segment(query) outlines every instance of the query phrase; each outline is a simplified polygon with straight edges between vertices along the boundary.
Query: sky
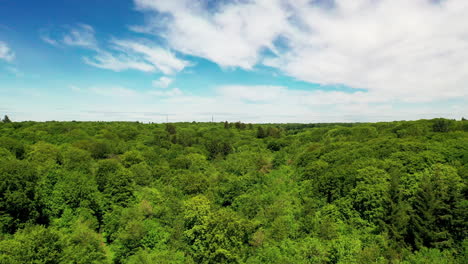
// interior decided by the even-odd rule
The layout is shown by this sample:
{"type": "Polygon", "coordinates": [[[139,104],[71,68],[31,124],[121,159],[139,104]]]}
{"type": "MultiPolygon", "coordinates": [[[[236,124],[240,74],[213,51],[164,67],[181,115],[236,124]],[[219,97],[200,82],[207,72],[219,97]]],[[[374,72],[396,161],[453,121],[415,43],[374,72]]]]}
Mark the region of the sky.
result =
{"type": "Polygon", "coordinates": [[[367,122],[422,119],[441,117],[456,119],[468,116],[468,1],[462,0],[114,0],[0,0],[0,115],[6,114],[14,121],[74,120],[164,122],[195,121],[240,121],[250,123],[266,123],[367,122]]]}

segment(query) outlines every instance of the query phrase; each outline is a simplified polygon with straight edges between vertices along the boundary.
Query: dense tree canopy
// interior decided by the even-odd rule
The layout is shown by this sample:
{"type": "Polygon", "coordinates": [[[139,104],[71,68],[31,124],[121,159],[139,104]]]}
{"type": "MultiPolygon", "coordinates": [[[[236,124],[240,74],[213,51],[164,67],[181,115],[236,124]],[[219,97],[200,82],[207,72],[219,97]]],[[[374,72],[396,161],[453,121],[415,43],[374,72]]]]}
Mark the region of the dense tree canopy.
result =
{"type": "Polygon", "coordinates": [[[255,125],[238,122],[149,124],[134,122],[11,122],[4,119],[0,126],[0,263],[287,263],[465,263],[468,256],[467,226],[468,222],[468,122],[443,119],[396,122],[341,124],[283,124],[255,125]]]}

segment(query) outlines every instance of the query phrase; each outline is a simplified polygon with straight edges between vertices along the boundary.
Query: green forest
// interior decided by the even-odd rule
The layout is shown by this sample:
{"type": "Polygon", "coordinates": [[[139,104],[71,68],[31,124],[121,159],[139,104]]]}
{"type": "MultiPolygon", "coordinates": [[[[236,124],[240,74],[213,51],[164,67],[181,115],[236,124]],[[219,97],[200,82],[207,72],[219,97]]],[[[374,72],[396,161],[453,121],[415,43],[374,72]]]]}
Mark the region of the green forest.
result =
{"type": "Polygon", "coordinates": [[[429,120],[364,123],[305,124],[248,124],[237,122],[143,124],[138,122],[13,122],[8,119],[0,123],[0,263],[221,263],[244,263],[249,264],[272,263],[468,263],[468,202],[467,198],[468,162],[468,120],[459,121],[440,118],[429,120]]]}

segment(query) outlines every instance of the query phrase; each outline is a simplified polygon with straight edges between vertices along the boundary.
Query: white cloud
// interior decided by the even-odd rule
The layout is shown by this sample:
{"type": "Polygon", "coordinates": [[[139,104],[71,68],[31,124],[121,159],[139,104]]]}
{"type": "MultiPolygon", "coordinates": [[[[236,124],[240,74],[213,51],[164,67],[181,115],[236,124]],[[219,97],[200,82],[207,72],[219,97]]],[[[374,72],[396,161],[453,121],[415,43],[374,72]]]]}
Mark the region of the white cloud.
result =
{"type": "Polygon", "coordinates": [[[135,91],[124,87],[116,86],[112,86],[108,87],[92,87],[88,89],[91,92],[100,95],[108,97],[133,97],[138,95],[139,94],[135,91]]]}
{"type": "Polygon", "coordinates": [[[77,24],[76,26],[68,27],[66,32],[57,31],[53,32],[48,28],[40,29],[39,34],[40,38],[45,42],[54,46],[66,45],[85,48],[94,51],[95,55],[83,57],[83,61],[87,64],[99,68],[111,70],[118,72],[131,69],[146,72],[162,72],[163,74],[170,75],[181,71],[192,64],[187,61],[180,59],[169,49],[155,45],[148,40],[116,39],[111,39],[109,47],[104,47],[98,44],[93,26],[85,24],[77,24]]]}
{"type": "Polygon", "coordinates": [[[165,76],[163,76],[158,79],[153,81],[152,84],[154,87],[159,88],[166,88],[171,85],[171,84],[173,81],[174,80],[165,76]]]}
{"type": "Polygon", "coordinates": [[[86,93],[93,94],[97,96],[102,96],[107,98],[106,101],[112,98],[131,99],[135,101],[143,101],[149,98],[148,95],[152,96],[163,97],[174,97],[183,95],[183,92],[179,88],[175,88],[168,90],[156,90],[142,91],[131,89],[125,87],[112,85],[107,85],[93,86],[86,88],[81,88],[74,85],[70,85],[69,87],[73,92],[78,93],[86,93]]]}
{"type": "Polygon", "coordinates": [[[153,72],[157,69],[152,65],[144,61],[137,57],[122,53],[118,54],[114,54],[104,51],[99,51],[98,54],[92,57],[83,57],[84,62],[92,66],[99,68],[111,70],[118,72],[131,69],[137,70],[145,72],[153,72]]]}
{"type": "Polygon", "coordinates": [[[49,28],[43,28],[39,30],[39,36],[41,39],[43,41],[53,46],[59,46],[59,41],[51,37],[51,33],[49,28]]]}
{"type": "MultiPolygon", "coordinates": [[[[208,59],[224,67],[238,67],[250,69],[261,63],[279,69],[286,74],[304,81],[323,84],[343,84],[351,87],[368,89],[369,93],[364,96],[372,100],[394,98],[408,102],[422,102],[468,96],[468,16],[468,0],[435,1],[431,0],[335,0],[332,5],[324,5],[322,1],[296,0],[219,1],[214,8],[208,9],[203,1],[176,0],[170,1],[135,0],[138,9],[149,15],[148,24],[138,27],[139,31],[156,34],[165,39],[170,47],[180,52],[208,59]],[[264,50],[270,50],[270,55],[266,56],[264,50]]],[[[359,96],[353,96],[351,100],[361,100],[359,96]]]]}
{"type": "MultiPolygon", "coordinates": [[[[207,120],[214,114],[216,120],[223,120],[234,121],[241,120],[245,122],[340,122],[406,120],[435,117],[440,116],[459,119],[468,108],[464,106],[456,110],[445,108],[444,104],[426,104],[422,106],[414,103],[397,103],[395,98],[381,98],[370,93],[362,92],[348,93],[340,91],[311,91],[297,90],[281,86],[267,86],[263,85],[252,86],[233,85],[216,87],[214,96],[203,96],[183,95],[175,97],[169,97],[158,103],[158,109],[172,113],[172,119],[180,121],[207,120]]],[[[463,101],[456,103],[463,106],[463,101]]]]}
{"type": "Polygon", "coordinates": [[[282,104],[312,106],[353,104],[354,103],[362,104],[375,103],[386,103],[395,101],[395,98],[390,97],[382,98],[372,93],[358,91],[358,92],[351,93],[339,91],[326,91],[320,90],[310,91],[290,89],[282,86],[276,86],[256,85],[252,86],[238,85],[230,85],[226,86],[221,86],[216,89],[218,95],[229,99],[249,102],[254,103],[282,104]]]}
{"type": "Polygon", "coordinates": [[[170,97],[179,96],[183,95],[183,93],[179,88],[175,88],[170,90],[164,91],[159,90],[153,91],[152,91],[147,92],[151,95],[153,95],[161,97],[170,97]]]}
{"type": "Polygon", "coordinates": [[[180,59],[176,57],[174,53],[166,49],[150,44],[132,40],[114,40],[111,42],[115,45],[114,49],[120,50],[127,54],[131,54],[135,56],[139,56],[143,60],[148,63],[152,65],[158,70],[165,74],[173,74],[182,70],[186,67],[190,65],[189,62],[180,59]]]}
{"type": "MultiPolygon", "coordinates": [[[[372,98],[356,102],[350,100],[350,96],[363,97],[365,93],[359,95],[340,92],[310,91],[301,91],[279,86],[247,86],[238,89],[250,89],[258,91],[249,97],[236,97],[224,86],[216,88],[213,94],[204,96],[199,96],[183,93],[173,92],[177,95],[156,93],[152,91],[132,90],[125,87],[109,85],[82,88],[82,92],[74,96],[53,94],[53,91],[42,91],[38,95],[45,99],[52,98],[63,106],[63,110],[57,110],[57,104],[51,104],[49,100],[20,101],[16,100],[35,93],[24,89],[18,89],[0,98],[1,105],[8,109],[15,120],[77,120],[165,122],[167,115],[170,122],[189,121],[210,121],[213,115],[216,122],[227,120],[231,122],[239,121],[257,123],[264,122],[338,122],[410,120],[424,118],[444,117],[459,119],[468,112],[468,99],[458,99],[443,103],[400,103],[394,104],[393,100],[377,103],[372,98]],[[276,91],[266,102],[259,92],[268,89],[276,91]],[[77,100],[78,96],[87,100],[77,100]],[[73,104],[73,108],[67,107],[73,104]]],[[[169,90],[154,90],[158,92],[166,92],[169,90]]]]}
{"type": "Polygon", "coordinates": [[[57,46],[58,44],[59,43],[55,40],[51,38],[47,35],[43,35],[41,34],[40,36],[43,41],[53,46],[57,46]]]}
{"type": "MultiPolygon", "coordinates": [[[[62,42],[67,45],[72,46],[77,46],[86,48],[93,49],[97,48],[97,42],[95,38],[95,31],[93,27],[89,25],[85,24],[79,24],[70,28],[69,32],[63,35],[62,42]]],[[[51,44],[55,41],[47,38],[43,38],[43,40],[51,44]]]]}
{"type": "Polygon", "coordinates": [[[89,25],[81,23],[77,24],[72,26],[65,26],[58,28],[49,27],[40,29],[39,32],[39,36],[41,40],[53,46],[60,46],[64,45],[76,47],[80,47],[93,50],[98,50],[98,44],[95,35],[95,31],[93,27],[89,25]]]}
{"type": "Polygon", "coordinates": [[[168,75],[177,73],[190,65],[190,63],[177,57],[173,52],[151,44],[133,40],[112,40],[111,43],[110,51],[98,50],[96,55],[92,57],[84,57],[85,63],[95,67],[117,71],[121,71],[131,69],[147,72],[161,72],[168,75]]]}
{"type": "Polygon", "coordinates": [[[0,59],[9,62],[13,61],[15,57],[15,55],[14,53],[5,42],[1,41],[0,42],[0,59]]]}
{"type": "Polygon", "coordinates": [[[254,102],[266,102],[275,100],[279,99],[287,92],[287,88],[280,86],[266,86],[260,85],[254,86],[232,85],[225,86],[217,87],[217,92],[222,96],[238,100],[244,100],[254,102]]]}
{"type": "Polygon", "coordinates": [[[137,7],[142,10],[163,12],[171,14],[173,19],[163,22],[167,23],[165,31],[161,34],[159,30],[152,30],[161,28],[161,20],[153,20],[154,24],[146,26],[146,31],[156,31],[167,39],[172,48],[185,53],[206,58],[226,67],[235,66],[250,69],[257,63],[260,50],[266,47],[273,47],[272,43],[275,39],[284,29],[284,22],[287,18],[287,14],[281,9],[280,0],[272,0],[250,1],[243,4],[227,4],[215,13],[208,13],[198,1],[181,0],[177,1],[165,1],[135,0],[137,7]]]}

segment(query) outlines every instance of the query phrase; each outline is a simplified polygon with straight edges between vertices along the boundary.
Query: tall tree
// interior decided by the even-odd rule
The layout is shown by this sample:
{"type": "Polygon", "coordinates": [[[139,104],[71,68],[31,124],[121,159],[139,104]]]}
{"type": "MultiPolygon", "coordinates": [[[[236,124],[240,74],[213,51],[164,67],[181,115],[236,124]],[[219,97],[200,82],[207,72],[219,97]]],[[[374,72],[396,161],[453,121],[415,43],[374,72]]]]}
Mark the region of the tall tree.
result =
{"type": "Polygon", "coordinates": [[[458,218],[466,218],[466,213],[460,215],[457,211],[457,201],[462,201],[462,191],[465,185],[453,167],[447,165],[437,164],[430,169],[425,171],[413,203],[413,213],[411,218],[410,239],[413,246],[418,249],[426,247],[448,248],[453,246],[456,231],[457,223],[463,220],[458,218]]]}
{"type": "Polygon", "coordinates": [[[257,138],[263,138],[267,137],[267,133],[265,131],[263,127],[259,126],[257,130],[257,138]]]}
{"type": "Polygon", "coordinates": [[[5,115],[2,121],[2,122],[7,123],[11,123],[12,122],[8,116],[9,115],[5,115]]]}

